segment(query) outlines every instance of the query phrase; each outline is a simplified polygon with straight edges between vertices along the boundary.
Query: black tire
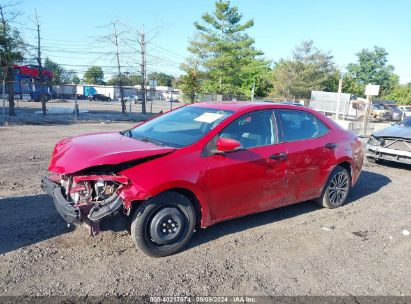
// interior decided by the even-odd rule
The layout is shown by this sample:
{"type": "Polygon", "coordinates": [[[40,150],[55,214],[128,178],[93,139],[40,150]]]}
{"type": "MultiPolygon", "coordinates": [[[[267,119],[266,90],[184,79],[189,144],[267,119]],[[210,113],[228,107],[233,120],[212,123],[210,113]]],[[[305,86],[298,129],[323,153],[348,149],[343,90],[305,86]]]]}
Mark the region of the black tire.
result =
{"type": "Polygon", "coordinates": [[[351,188],[351,178],[349,172],[343,167],[337,166],[330,175],[325,186],[321,196],[316,200],[319,205],[323,207],[331,209],[339,207],[344,204],[351,188]]]}
{"type": "Polygon", "coordinates": [[[149,256],[156,257],[163,257],[177,253],[185,247],[192,237],[196,223],[196,216],[194,207],[188,198],[183,195],[176,192],[169,191],[160,194],[150,199],[137,208],[133,216],[131,227],[131,235],[137,247],[149,256]]]}

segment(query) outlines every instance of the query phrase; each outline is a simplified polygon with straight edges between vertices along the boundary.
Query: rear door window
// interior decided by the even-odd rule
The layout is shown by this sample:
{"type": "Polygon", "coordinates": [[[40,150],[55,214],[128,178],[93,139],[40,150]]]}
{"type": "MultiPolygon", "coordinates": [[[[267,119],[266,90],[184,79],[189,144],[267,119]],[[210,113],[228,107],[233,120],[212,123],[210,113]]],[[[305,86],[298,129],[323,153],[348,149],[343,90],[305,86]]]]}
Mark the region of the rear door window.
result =
{"type": "Polygon", "coordinates": [[[322,122],[313,115],[305,111],[302,111],[285,109],[283,110],[278,110],[279,115],[281,122],[283,133],[283,137],[284,141],[289,142],[313,138],[316,138],[322,136],[328,132],[329,128],[322,122]]]}

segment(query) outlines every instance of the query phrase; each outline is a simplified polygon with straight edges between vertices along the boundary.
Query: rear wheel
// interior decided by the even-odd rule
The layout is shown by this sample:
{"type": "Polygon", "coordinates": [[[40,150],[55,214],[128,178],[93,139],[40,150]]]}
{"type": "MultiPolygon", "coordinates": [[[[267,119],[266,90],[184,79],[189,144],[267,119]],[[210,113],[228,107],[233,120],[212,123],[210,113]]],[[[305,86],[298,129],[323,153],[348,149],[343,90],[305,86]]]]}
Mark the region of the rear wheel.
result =
{"type": "Polygon", "coordinates": [[[181,250],[190,240],[194,231],[196,218],[195,213],[195,209],[188,198],[176,192],[164,192],[150,199],[137,208],[132,219],[131,230],[132,237],[138,248],[148,255],[155,257],[161,257],[171,255],[181,250]]]}
{"type": "Polygon", "coordinates": [[[351,187],[351,178],[349,172],[343,167],[339,166],[334,169],[329,178],[321,196],[316,200],[320,205],[326,208],[336,208],[344,204],[348,195],[349,191],[351,187]]]}

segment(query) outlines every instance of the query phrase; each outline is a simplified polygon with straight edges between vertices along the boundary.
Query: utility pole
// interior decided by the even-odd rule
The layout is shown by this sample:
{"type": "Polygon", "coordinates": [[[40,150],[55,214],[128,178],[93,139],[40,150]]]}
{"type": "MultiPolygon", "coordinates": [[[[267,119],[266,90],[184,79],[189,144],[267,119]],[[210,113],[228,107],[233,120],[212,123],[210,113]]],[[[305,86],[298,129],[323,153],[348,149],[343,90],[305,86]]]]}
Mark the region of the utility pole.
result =
{"type": "Polygon", "coordinates": [[[122,83],[122,78],[120,62],[119,48],[118,41],[118,36],[115,22],[113,22],[114,34],[114,41],[116,48],[117,67],[118,69],[118,84],[120,91],[120,98],[122,110],[122,113],[125,114],[126,112],[126,108],[124,100],[124,93],[122,83]]]}
{"type": "Polygon", "coordinates": [[[40,25],[39,20],[36,9],[35,10],[35,23],[37,31],[37,55],[38,71],[38,75],[40,84],[39,85],[40,89],[40,93],[39,97],[42,105],[42,111],[44,117],[46,114],[46,98],[43,94],[43,89],[44,91],[43,84],[43,70],[42,66],[41,49],[41,44],[40,25]]]}
{"type": "Polygon", "coordinates": [[[142,113],[145,114],[146,112],[146,86],[145,88],[146,82],[146,45],[144,29],[144,25],[141,33],[139,33],[140,39],[138,39],[140,45],[141,51],[141,91],[142,109],[142,113]]]}

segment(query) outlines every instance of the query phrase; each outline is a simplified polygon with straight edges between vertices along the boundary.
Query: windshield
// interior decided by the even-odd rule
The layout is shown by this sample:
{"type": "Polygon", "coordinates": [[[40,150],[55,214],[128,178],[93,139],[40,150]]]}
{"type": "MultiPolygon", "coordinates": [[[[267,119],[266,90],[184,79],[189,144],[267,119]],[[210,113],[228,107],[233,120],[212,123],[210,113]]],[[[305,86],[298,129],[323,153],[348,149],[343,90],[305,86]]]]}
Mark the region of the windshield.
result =
{"type": "Polygon", "coordinates": [[[205,108],[194,106],[186,106],[165,114],[143,124],[123,134],[136,139],[151,142],[161,145],[165,145],[173,147],[184,147],[194,143],[205,135],[214,128],[226,118],[234,112],[224,110],[205,108]]]}
{"type": "Polygon", "coordinates": [[[383,109],[382,105],[378,104],[373,104],[372,107],[377,110],[383,110],[383,109]]]}

